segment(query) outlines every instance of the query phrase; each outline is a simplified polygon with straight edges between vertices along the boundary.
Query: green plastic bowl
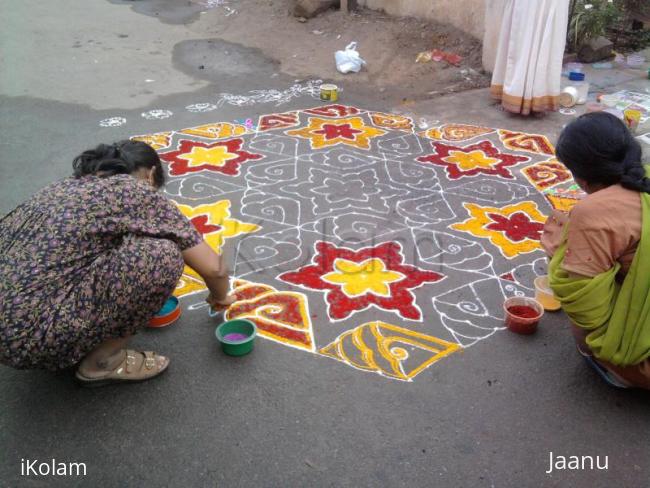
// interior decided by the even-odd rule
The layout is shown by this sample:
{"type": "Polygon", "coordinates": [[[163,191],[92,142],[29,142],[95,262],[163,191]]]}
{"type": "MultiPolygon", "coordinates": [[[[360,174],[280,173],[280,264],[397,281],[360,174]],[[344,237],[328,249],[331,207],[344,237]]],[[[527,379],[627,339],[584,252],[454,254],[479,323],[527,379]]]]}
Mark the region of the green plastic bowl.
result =
{"type": "Polygon", "coordinates": [[[216,328],[215,333],[217,340],[221,343],[223,352],[228,355],[233,356],[242,356],[252,352],[257,331],[256,325],[251,321],[244,319],[236,319],[222,323],[216,328]],[[238,338],[227,337],[232,334],[237,334],[244,337],[238,338]]]}

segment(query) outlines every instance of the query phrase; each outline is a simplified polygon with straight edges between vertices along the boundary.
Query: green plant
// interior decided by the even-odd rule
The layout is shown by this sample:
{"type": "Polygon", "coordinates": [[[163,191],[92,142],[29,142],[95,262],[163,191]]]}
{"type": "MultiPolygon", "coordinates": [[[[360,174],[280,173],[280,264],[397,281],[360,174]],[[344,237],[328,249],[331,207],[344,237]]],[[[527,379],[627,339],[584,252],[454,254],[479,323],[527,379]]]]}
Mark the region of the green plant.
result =
{"type": "Polygon", "coordinates": [[[623,5],[625,10],[629,12],[634,12],[647,15],[650,15],[650,3],[646,0],[622,0],[623,5]]]}
{"type": "Polygon", "coordinates": [[[612,27],[621,21],[623,14],[624,0],[572,0],[568,33],[568,43],[574,50],[587,41],[596,37],[605,35],[607,29],[612,27]]]}

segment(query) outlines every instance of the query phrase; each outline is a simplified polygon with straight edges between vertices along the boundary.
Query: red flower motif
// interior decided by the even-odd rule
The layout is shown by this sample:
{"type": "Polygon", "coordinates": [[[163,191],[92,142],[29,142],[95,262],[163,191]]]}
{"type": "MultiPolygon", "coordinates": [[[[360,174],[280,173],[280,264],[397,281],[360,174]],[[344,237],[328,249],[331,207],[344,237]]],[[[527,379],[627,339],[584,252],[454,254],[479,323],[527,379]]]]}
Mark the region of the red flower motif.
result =
{"type": "Polygon", "coordinates": [[[324,124],[320,130],[314,131],[315,134],[323,134],[326,140],[330,140],[335,139],[339,137],[355,141],[356,137],[356,134],[362,133],[363,131],[356,129],[352,128],[349,124],[338,125],[330,124],[324,124]]]}
{"type": "Polygon", "coordinates": [[[434,142],[435,153],[417,158],[419,162],[435,164],[445,167],[449,178],[453,180],[468,176],[474,176],[481,174],[494,175],[509,179],[514,178],[508,167],[530,160],[530,157],[502,154],[491,142],[486,140],[466,147],[461,147],[434,142]]]}
{"type": "Polygon", "coordinates": [[[170,163],[170,175],[175,176],[206,170],[233,176],[239,175],[239,167],[243,162],[262,159],[262,155],[248,152],[241,149],[244,143],[243,139],[236,138],[211,143],[207,143],[183,139],[179,142],[177,150],[160,154],[161,159],[170,163]]]}
{"type": "Polygon", "coordinates": [[[304,111],[306,113],[319,116],[336,117],[342,117],[359,114],[360,110],[354,107],[336,104],[331,104],[333,105],[328,105],[319,107],[312,109],[308,109],[304,111]]]}
{"type": "Polygon", "coordinates": [[[508,217],[493,213],[487,215],[494,222],[484,227],[490,230],[501,231],[510,239],[515,242],[519,242],[528,239],[540,241],[544,225],[542,223],[531,221],[529,217],[523,212],[516,212],[508,217]]]}
{"type": "Polygon", "coordinates": [[[316,255],[313,260],[313,264],[307,265],[293,272],[288,272],[278,276],[281,280],[310,289],[324,291],[330,318],[334,320],[343,320],[355,312],[365,310],[373,305],[385,310],[398,312],[402,318],[421,321],[422,314],[415,302],[415,295],[410,291],[426,282],[434,283],[444,279],[443,275],[435,272],[423,270],[403,263],[402,247],[399,243],[389,242],[355,251],[344,247],[340,248],[327,242],[319,241],[316,245],[316,255]],[[401,279],[390,278],[385,283],[387,294],[382,296],[369,290],[364,293],[352,296],[344,292],[345,284],[339,283],[324,279],[325,275],[330,275],[340,273],[336,266],[338,260],[361,264],[374,259],[383,264],[381,272],[388,276],[403,275],[401,279]]]}

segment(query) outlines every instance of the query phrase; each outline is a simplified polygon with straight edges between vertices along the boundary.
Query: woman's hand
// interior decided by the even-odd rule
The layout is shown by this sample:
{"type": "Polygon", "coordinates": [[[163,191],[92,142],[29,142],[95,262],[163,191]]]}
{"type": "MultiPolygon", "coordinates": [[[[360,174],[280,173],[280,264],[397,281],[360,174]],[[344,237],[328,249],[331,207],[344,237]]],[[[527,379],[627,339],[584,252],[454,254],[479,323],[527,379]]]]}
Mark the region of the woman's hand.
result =
{"type": "Polygon", "coordinates": [[[230,307],[236,300],[235,296],[231,294],[227,295],[225,298],[220,300],[215,298],[211,292],[206,300],[206,301],[215,312],[220,312],[224,311],[230,307]]]}
{"type": "Polygon", "coordinates": [[[215,312],[225,311],[235,300],[229,293],[230,287],[227,267],[225,263],[224,254],[217,254],[204,242],[182,252],[185,263],[198,273],[204,280],[210,292],[207,301],[215,312]]]}
{"type": "Polygon", "coordinates": [[[554,210],[549,217],[544,226],[543,233],[540,242],[543,248],[549,257],[552,257],[561,244],[565,235],[564,227],[569,219],[569,214],[558,210],[554,210]]]}

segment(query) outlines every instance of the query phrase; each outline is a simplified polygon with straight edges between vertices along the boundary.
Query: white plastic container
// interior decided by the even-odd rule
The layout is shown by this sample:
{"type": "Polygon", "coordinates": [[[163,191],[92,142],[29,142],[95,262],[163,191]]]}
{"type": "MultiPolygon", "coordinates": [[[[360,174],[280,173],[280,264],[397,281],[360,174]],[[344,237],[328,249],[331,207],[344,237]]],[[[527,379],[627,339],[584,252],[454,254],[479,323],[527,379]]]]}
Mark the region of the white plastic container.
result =
{"type": "Polygon", "coordinates": [[[559,97],[559,103],[562,107],[566,108],[570,108],[574,106],[578,102],[579,94],[577,88],[573,86],[566,86],[562,91],[559,97]]]}
{"type": "Polygon", "coordinates": [[[578,92],[578,99],[576,104],[581,105],[587,102],[590,85],[587,81],[583,81],[581,82],[574,82],[573,84],[576,88],[578,92]]]}
{"type": "Polygon", "coordinates": [[[587,103],[587,101],[589,90],[590,85],[585,79],[584,73],[575,72],[571,72],[569,78],[569,85],[575,88],[577,92],[577,98],[575,103],[579,105],[587,103]]]}

